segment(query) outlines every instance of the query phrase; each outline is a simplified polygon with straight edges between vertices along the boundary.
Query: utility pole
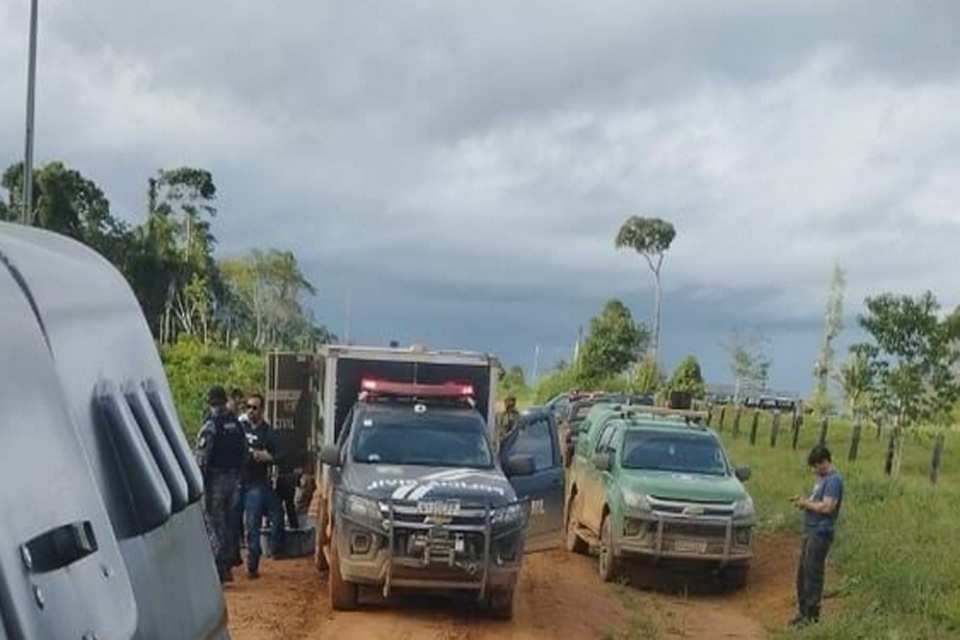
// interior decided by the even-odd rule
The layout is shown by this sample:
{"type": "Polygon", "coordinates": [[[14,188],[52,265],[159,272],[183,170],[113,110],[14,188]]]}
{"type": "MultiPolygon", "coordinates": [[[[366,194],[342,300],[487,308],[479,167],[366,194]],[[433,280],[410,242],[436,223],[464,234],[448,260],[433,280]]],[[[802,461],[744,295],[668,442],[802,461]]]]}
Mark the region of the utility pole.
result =
{"type": "Polygon", "coordinates": [[[532,381],[535,385],[538,375],[539,362],[540,350],[540,346],[536,344],[535,349],[534,358],[533,362],[532,381]]]}
{"type": "Polygon", "coordinates": [[[350,343],[351,306],[351,289],[348,287],[346,294],[345,308],[344,331],[343,344],[349,345],[350,343]]]}
{"type": "Polygon", "coordinates": [[[31,0],[30,36],[29,41],[27,100],[26,111],[26,133],[24,163],[23,205],[22,220],[25,225],[31,225],[33,216],[32,206],[33,194],[33,165],[34,119],[36,60],[38,8],[38,0],[31,0]]]}

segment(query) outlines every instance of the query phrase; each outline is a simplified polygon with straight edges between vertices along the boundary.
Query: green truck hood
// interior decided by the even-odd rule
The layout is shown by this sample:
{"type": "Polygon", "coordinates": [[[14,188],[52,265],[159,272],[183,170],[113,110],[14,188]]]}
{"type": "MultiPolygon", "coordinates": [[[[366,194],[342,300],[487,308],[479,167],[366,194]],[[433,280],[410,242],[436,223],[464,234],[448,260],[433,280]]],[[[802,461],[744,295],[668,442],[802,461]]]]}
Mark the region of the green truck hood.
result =
{"type": "Polygon", "coordinates": [[[740,481],[733,477],[726,477],[659,471],[621,470],[620,480],[623,487],[631,491],[661,498],[678,500],[722,502],[735,502],[748,496],[740,481]]]}

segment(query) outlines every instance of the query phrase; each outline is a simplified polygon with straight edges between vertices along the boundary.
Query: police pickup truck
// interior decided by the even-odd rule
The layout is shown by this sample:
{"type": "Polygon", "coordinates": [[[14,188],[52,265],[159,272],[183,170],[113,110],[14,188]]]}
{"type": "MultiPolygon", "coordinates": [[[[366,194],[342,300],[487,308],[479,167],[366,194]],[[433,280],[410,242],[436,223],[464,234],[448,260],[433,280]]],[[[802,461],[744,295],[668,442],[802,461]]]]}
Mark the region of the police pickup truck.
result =
{"type": "MultiPolygon", "coordinates": [[[[328,564],[331,604],[336,609],[356,608],[361,587],[376,587],[386,596],[398,589],[445,591],[456,590],[474,595],[495,617],[511,617],[513,594],[524,553],[561,545],[564,474],[552,416],[539,410],[524,414],[503,442],[494,442],[493,414],[485,415],[494,389],[486,385],[497,378],[481,373],[469,381],[437,381],[444,374],[464,376],[464,359],[476,356],[382,348],[353,355],[367,360],[367,366],[340,367],[328,361],[324,364],[341,370],[336,388],[351,386],[349,371],[391,370],[382,363],[408,358],[421,361],[420,377],[432,382],[363,377],[357,382],[359,390],[332,442],[321,447],[319,458],[323,468],[316,496],[318,564],[328,564]]],[[[336,412],[330,406],[323,407],[328,416],[336,412]]]]}

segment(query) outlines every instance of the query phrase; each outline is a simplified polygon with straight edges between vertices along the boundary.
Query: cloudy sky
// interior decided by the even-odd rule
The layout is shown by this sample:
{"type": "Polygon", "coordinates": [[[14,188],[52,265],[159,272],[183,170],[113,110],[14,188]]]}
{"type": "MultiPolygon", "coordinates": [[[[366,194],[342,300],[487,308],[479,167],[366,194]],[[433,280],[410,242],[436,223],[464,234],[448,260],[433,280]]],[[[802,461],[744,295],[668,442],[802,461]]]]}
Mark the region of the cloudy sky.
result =
{"type": "MultiPolygon", "coordinates": [[[[621,297],[641,320],[651,316],[652,280],[641,258],[612,248],[618,225],[629,214],[657,215],[675,223],[679,233],[666,261],[663,355],[668,367],[689,351],[700,356],[709,380],[729,380],[724,338],[736,328],[759,328],[769,335],[773,386],[808,392],[830,272],[837,262],[848,272],[846,343],[856,338],[852,326],[864,296],[887,290],[914,294],[930,288],[951,308],[960,301],[960,3],[950,0],[901,3],[868,1],[726,2],[411,1],[41,0],[36,156],[38,163],[60,158],[103,186],[116,213],[134,221],[143,216],[145,179],[158,168],[188,165],[210,168],[220,189],[219,252],[233,255],[255,245],[295,249],[317,289],[316,314],[337,333],[363,343],[410,342],[488,350],[530,370],[539,344],[541,369],[568,355],[579,329],[609,297],[621,297]]],[[[29,0],[0,0],[0,165],[21,157],[29,0]]]]}

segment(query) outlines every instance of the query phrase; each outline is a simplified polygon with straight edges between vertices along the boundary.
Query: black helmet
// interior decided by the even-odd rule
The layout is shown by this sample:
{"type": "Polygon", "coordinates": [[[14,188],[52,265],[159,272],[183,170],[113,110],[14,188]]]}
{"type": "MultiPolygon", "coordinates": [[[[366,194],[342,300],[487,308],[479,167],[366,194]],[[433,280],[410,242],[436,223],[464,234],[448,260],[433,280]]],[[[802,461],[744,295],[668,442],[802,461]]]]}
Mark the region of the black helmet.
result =
{"type": "Polygon", "coordinates": [[[215,385],[210,387],[207,393],[207,403],[211,406],[222,406],[226,404],[227,396],[225,389],[219,385],[215,385]]]}

